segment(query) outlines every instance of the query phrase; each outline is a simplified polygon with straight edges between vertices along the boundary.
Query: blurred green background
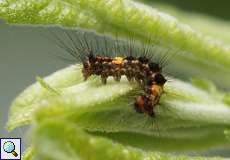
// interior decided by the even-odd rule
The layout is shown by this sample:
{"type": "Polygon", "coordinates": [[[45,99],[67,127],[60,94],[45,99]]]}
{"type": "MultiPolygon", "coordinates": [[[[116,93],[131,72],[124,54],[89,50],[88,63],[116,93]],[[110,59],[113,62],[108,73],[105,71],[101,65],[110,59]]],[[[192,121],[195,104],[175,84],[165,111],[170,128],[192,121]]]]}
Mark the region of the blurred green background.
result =
{"type": "MultiPolygon", "coordinates": [[[[39,75],[40,76],[45,76],[63,67],[68,65],[68,62],[62,60],[57,57],[57,54],[61,52],[55,45],[53,42],[44,37],[44,33],[48,33],[45,29],[41,27],[34,28],[29,26],[10,26],[4,22],[5,21],[0,20],[0,105],[1,109],[0,116],[0,137],[25,137],[24,131],[28,127],[17,129],[11,133],[7,132],[4,127],[7,120],[9,107],[13,99],[26,87],[31,84],[35,82],[35,77],[39,75]]],[[[230,4],[230,0],[223,0],[219,1],[215,0],[173,0],[142,0],[142,2],[150,4],[154,6],[154,4],[158,5],[173,6],[183,11],[195,13],[197,14],[208,15],[217,19],[230,22],[230,9],[229,11],[230,4]]],[[[207,153],[210,155],[217,155],[230,156],[230,152],[221,149],[217,149],[207,153]]],[[[28,139],[23,138],[25,144],[28,139]]]]}

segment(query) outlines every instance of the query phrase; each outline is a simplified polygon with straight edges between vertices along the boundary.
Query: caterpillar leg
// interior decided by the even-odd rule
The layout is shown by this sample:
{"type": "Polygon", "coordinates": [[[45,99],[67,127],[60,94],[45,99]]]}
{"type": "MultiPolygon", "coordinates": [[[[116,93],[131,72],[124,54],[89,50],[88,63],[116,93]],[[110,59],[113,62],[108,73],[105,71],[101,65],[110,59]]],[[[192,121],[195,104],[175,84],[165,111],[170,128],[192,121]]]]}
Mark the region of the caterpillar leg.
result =
{"type": "Polygon", "coordinates": [[[145,113],[151,117],[155,117],[154,107],[150,102],[148,98],[144,95],[139,96],[137,97],[135,102],[134,105],[134,109],[139,113],[145,113]]]}
{"type": "Polygon", "coordinates": [[[101,75],[101,81],[103,85],[104,83],[104,86],[107,82],[107,78],[109,77],[101,75]]]}
{"type": "Polygon", "coordinates": [[[121,79],[121,75],[119,73],[115,75],[114,78],[115,81],[120,82],[121,79]]]}

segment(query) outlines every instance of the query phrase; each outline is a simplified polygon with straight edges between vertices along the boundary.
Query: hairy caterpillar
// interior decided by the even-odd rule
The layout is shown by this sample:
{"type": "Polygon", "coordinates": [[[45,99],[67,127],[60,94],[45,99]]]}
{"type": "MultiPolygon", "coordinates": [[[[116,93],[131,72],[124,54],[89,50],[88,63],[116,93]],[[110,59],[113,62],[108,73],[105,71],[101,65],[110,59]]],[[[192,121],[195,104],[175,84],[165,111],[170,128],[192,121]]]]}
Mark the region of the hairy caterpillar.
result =
{"type": "Polygon", "coordinates": [[[166,80],[161,73],[161,69],[157,63],[151,62],[148,58],[144,57],[140,57],[136,58],[131,56],[125,57],[116,57],[112,58],[110,57],[94,56],[93,54],[89,54],[87,60],[83,62],[83,67],[82,72],[85,80],[92,75],[96,75],[101,76],[102,83],[106,85],[106,81],[109,76],[113,76],[116,81],[120,80],[122,75],[125,75],[129,81],[135,80],[144,86],[145,92],[144,94],[137,97],[135,104],[135,110],[140,113],[146,113],[151,116],[154,116],[154,106],[158,103],[163,92],[163,87],[166,80]]]}
{"type": "Polygon", "coordinates": [[[111,76],[116,81],[120,81],[121,76],[126,76],[128,81],[135,81],[139,83],[142,87],[144,91],[143,93],[135,98],[134,109],[139,113],[144,113],[152,117],[156,116],[155,115],[155,107],[159,102],[161,97],[164,92],[164,85],[167,81],[162,72],[162,66],[152,60],[152,53],[150,53],[149,45],[142,47],[138,50],[134,51],[135,46],[131,40],[124,46],[118,45],[118,41],[110,43],[109,45],[109,41],[104,38],[104,40],[94,39],[94,38],[90,40],[86,38],[85,34],[82,35],[80,34],[65,32],[65,36],[69,39],[70,44],[67,45],[68,42],[64,42],[55,33],[54,35],[58,46],[64,49],[77,59],[81,61],[83,65],[82,72],[85,81],[92,75],[100,76],[103,84],[107,84],[107,78],[111,76]],[[102,43],[104,48],[101,47],[102,43]]]}

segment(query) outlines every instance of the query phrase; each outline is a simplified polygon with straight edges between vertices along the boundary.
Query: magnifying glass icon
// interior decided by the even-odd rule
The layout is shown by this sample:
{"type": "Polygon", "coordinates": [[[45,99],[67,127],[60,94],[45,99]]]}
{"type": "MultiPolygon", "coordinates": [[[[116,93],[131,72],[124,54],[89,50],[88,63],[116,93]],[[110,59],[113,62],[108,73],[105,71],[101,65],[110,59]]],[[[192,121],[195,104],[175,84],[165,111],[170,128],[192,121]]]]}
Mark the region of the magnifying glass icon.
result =
{"type": "Polygon", "coordinates": [[[15,150],[15,146],[13,142],[11,141],[7,141],[3,144],[3,148],[5,152],[10,153],[14,155],[16,158],[18,155],[18,154],[15,150]]]}

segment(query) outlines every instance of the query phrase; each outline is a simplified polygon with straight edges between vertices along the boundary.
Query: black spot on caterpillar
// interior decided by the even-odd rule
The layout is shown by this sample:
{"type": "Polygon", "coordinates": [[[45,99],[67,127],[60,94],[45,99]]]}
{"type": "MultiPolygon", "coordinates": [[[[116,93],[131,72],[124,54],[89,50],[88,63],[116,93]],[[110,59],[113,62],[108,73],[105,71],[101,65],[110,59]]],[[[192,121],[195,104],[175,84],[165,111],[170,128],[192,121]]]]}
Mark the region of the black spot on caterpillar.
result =
{"type": "Polygon", "coordinates": [[[140,95],[135,98],[134,107],[135,111],[139,113],[144,113],[152,117],[156,116],[155,115],[155,107],[159,102],[161,97],[164,92],[164,85],[167,81],[162,72],[162,67],[165,62],[162,58],[159,63],[155,58],[152,52],[150,42],[146,45],[134,42],[133,40],[125,41],[125,43],[120,44],[118,38],[115,40],[108,40],[109,37],[104,36],[99,39],[95,39],[94,37],[88,37],[85,33],[74,31],[65,31],[64,35],[67,39],[67,41],[63,41],[60,36],[55,33],[51,31],[55,39],[56,44],[61,48],[65,50],[78,61],[79,61],[83,64],[82,73],[85,81],[92,75],[100,76],[103,84],[107,84],[107,78],[111,76],[116,81],[120,81],[121,76],[126,76],[128,81],[135,81],[139,83],[142,87],[144,92],[140,95]]]}

